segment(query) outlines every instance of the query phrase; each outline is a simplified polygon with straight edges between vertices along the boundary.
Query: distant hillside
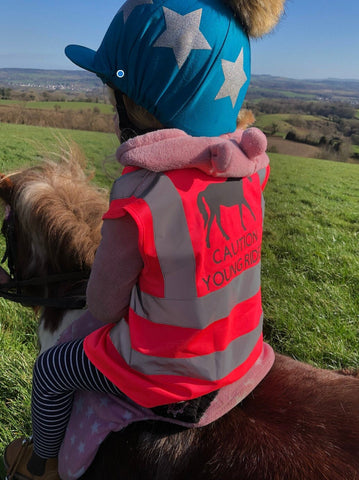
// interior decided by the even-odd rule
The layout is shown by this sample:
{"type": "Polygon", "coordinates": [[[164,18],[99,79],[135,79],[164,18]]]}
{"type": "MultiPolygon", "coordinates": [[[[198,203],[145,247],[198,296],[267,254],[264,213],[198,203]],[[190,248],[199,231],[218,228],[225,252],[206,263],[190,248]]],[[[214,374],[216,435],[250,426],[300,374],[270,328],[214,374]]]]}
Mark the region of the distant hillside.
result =
{"type": "Polygon", "coordinates": [[[92,73],[82,70],[53,70],[31,69],[0,69],[0,86],[14,88],[26,88],[54,90],[62,90],[80,92],[90,92],[102,88],[102,81],[92,73]]]}
{"type": "MultiPolygon", "coordinates": [[[[299,98],[305,100],[343,101],[359,106],[359,80],[343,80],[337,79],[315,80],[299,80],[267,75],[253,75],[247,97],[250,100],[257,98],[299,98]]],[[[102,83],[94,74],[80,70],[51,70],[29,69],[0,69],[0,86],[18,89],[25,89],[29,88],[38,89],[59,90],[79,92],[91,92],[102,88],[102,83]]]]}
{"type": "Polygon", "coordinates": [[[347,102],[355,105],[359,105],[359,80],[323,79],[325,80],[301,80],[278,77],[267,75],[253,75],[247,96],[247,99],[264,98],[297,98],[305,100],[319,100],[337,102],[335,101],[347,102]]]}

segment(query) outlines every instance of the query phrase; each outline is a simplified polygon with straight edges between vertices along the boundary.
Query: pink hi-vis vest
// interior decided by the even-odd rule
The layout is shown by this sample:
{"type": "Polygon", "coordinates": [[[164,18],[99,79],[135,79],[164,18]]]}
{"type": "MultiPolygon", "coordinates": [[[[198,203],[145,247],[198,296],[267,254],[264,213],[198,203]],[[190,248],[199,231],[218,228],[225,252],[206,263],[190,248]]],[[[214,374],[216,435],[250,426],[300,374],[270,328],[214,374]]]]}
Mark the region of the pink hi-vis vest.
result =
{"type": "Polygon", "coordinates": [[[112,189],[110,208],[103,218],[108,219],[118,218],[129,213],[136,223],[139,233],[139,248],[145,265],[132,292],[128,317],[115,324],[107,325],[85,338],[85,350],[91,361],[129,397],[142,406],[150,407],[187,400],[201,396],[239,379],[251,369],[263,350],[260,264],[264,204],[262,192],[269,176],[269,166],[248,178],[228,179],[210,177],[196,169],[188,169],[158,173],[142,169],[133,170],[119,178],[112,189]]]}

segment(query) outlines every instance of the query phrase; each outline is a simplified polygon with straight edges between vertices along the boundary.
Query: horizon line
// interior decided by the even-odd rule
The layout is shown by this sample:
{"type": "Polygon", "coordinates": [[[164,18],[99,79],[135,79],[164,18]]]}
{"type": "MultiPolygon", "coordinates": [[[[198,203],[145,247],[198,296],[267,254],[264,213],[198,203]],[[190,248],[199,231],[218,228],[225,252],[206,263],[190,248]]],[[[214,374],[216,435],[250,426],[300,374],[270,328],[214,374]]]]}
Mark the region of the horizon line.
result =
{"type": "MultiPolygon", "coordinates": [[[[277,74],[263,73],[252,73],[252,76],[264,76],[276,78],[282,78],[290,80],[301,81],[325,81],[323,80],[332,81],[350,81],[359,82],[359,78],[351,77],[334,77],[330,76],[326,77],[311,77],[313,78],[305,77],[298,77],[281,75],[277,74]]],[[[0,71],[9,70],[20,70],[24,71],[28,70],[33,71],[64,72],[73,72],[87,74],[93,76],[94,74],[83,69],[75,68],[47,68],[25,67],[0,67],[0,71]]]]}

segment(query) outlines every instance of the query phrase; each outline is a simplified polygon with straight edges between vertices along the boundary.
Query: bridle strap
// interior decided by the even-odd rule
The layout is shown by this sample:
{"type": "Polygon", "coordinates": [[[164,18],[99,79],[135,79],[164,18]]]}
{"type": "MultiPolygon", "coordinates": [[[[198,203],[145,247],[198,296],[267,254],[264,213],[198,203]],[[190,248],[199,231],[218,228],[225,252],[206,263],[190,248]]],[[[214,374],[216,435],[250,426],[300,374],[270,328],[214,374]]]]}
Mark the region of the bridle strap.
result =
{"type": "Polygon", "coordinates": [[[83,309],[86,305],[86,295],[73,296],[65,297],[58,297],[48,298],[44,297],[28,296],[15,293],[0,291],[0,297],[13,302],[18,303],[24,306],[29,307],[41,306],[45,307],[49,307],[67,310],[78,309],[83,309]]]}
{"type": "MultiPolygon", "coordinates": [[[[86,303],[86,295],[85,293],[89,272],[72,272],[70,273],[49,275],[44,277],[37,277],[19,281],[15,280],[11,280],[5,284],[0,285],[0,297],[27,306],[41,306],[65,309],[81,309],[85,307],[86,303]],[[60,297],[43,297],[22,294],[22,287],[37,286],[46,286],[50,284],[60,283],[69,280],[73,281],[76,280],[81,293],[75,294],[64,295],[60,297]]],[[[75,285],[72,286],[71,291],[75,290],[75,285]]]]}
{"type": "Polygon", "coordinates": [[[89,270],[47,275],[40,277],[35,277],[23,280],[19,279],[16,270],[16,243],[15,216],[12,210],[3,223],[2,232],[5,237],[6,245],[6,250],[1,263],[7,262],[10,273],[11,280],[4,284],[0,285],[0,297],[19,303],[25,306],[37,306],[52,307],[62,309],[80,309],[85,307],[86,303],[86,287],[90,272],[89,270]],[[67,295],[65,294],[60,297],[35,296],[23,294],[23,287],[34,287],[41,286],[45,287],[49,285],[60,284],[66,282],[71,282],[67,295]],[[77,295],[73,292],[79,292],[77,295]]]}
{"type": "Polygon", "coordinates": [[[121,132],[121,142],[124,142],[131,138],[148,133],[155,130],[154,128],[142,129],[138,127],[131,121],[129,117],[124,103],[123,96],[122,92],[116,89],[114,91],[116,102],[116,109],[118,114],[119,122],[119,128],[121,132]]]}
{"type": "Polygon", "coordinates": [[[71,272],[59,274],[54,274],[48,275],[41,277],[35,277],[24,280],[11,280],[4,284],[0,285],[0,290],[5,287],[11,288],[15,288],[27,286],[33,286],[46,285],[54,283],[60,283],[65,281],[82,280],[89,279],[90,271],[78,272],[71,272]]]}

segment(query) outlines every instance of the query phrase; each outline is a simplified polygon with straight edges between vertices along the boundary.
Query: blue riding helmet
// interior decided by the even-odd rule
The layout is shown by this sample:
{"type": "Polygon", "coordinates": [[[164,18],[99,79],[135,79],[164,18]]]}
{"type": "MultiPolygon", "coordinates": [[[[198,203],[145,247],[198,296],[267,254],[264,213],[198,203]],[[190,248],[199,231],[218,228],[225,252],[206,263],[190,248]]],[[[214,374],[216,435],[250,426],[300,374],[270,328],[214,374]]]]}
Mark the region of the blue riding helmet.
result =
{"type": "Polygon", "coordinates": [[[124,93],[155,116],[164,126],[182,129],[193,136],[215,136],[235,130],[237,116],[243,102],[250,80],[250,52],[249,39],[242,26],[222,0],[128,0],[116,14],[97,52],[78,45],[67,45],[65,52],[69,59],[79,66],[97,74],[103,82],[124,93]]]}

